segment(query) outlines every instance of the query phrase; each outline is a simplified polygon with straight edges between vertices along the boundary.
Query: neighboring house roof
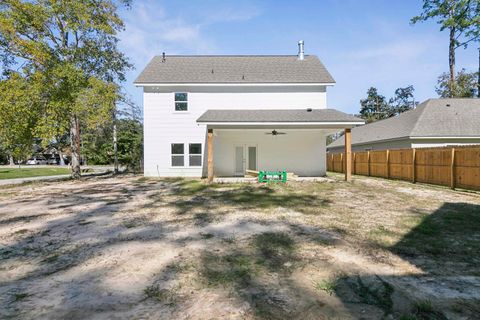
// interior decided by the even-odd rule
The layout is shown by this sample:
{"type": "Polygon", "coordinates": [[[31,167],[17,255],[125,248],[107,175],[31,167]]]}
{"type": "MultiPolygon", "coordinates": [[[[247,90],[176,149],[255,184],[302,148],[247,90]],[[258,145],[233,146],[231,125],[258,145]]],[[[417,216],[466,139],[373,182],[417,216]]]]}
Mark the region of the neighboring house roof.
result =
{"type": "Polygon", "coordinates": [[[298,60],[297,55],[273,56],[263,56],[259,55],[245,56],[187,56],[167,55],[164,62],[162,56],[155,56],[136,79],[134,83],[139,85],[146,84],[193,83],[309,83],[333,84],[335,81],[325,67],[315,55],[306,55],[304,60],[298,60]]]}
{"type": "Polygon", "coordinates": [[[364,120],[342,112],[332,109],[296,109],[292,110],[208,110],[197,119],[197,122],[202,123],[240,123],[247,122],[251,123],[258,122],[283,122],[287,123],[308,122],[316,123],[321,122],[354,122],[359,124],[363,124],[364,120]]]}
{"type": "MultiPolygon", "coordinates": [[[[359,144],[364,144],[388,140],[392,140],[404,138],[427,137],[480,137],[480,99],[470,98],[453,98],[451,99],[429,99],[417,106],[416,109],[408,111],[394,117],[378,121],[358,127],[352,129],[352,145],[359,144]]],[[[344,139],[338,139],[327,146],[330,148],[339,147],[344,145],[344,139]]]]}

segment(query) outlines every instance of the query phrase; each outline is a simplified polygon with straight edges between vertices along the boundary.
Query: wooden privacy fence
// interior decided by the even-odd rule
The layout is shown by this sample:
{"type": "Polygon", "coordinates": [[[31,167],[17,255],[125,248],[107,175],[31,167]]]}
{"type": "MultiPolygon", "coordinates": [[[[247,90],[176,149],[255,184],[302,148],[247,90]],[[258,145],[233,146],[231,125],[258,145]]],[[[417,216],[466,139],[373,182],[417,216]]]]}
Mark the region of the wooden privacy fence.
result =
{"type": "MultiPolygon", "coordinates": [[[[352,153],[352,173],[354,174],[410,181],[414,183],[419,182],[445,186],[476,190],[480,190],[480,146],[457,146],[451,147],[408,149],[387,150],[356,152],[352,153]]],[[[327,170],[335,172],[344,172],[345,164],[344,153],[327,154],[327,170]]]]}

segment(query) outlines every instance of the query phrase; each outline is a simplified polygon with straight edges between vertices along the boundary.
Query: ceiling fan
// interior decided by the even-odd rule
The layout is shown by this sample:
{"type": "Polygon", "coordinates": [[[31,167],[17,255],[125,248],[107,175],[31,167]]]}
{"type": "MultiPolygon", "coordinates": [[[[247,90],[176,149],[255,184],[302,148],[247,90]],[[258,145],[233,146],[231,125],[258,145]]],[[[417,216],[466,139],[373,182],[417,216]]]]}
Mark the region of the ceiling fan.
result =
{"type": "Polygon", "coordinates": [[[284,132],[279,132],[275,130],[273,130],[270,132],[264,133],[267,134],[274,136],[287,134],[284,132]]]}

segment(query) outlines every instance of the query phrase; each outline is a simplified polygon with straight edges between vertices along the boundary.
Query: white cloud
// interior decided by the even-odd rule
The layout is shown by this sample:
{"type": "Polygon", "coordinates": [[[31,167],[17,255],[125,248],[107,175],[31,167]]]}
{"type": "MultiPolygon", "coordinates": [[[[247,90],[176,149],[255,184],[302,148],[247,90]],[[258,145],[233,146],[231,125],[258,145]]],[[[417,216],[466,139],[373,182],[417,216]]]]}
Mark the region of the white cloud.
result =
{"type": "Polygon", "coordinates": [[[226,6],[224,2],[219,2],[214,11],[211,6],[203,6],[201,2],[199,7],[187,7],[177,12],[170,12],[162,5],[155,1],[144,1],[133,6],[131,10],[125,12],[124,17],[126,29],[120,36],[120,45],[122,49],[132,60],[137,68],[141,68],[154,56],[162,53],[173,54],[185,53],[190,54],[206,54],[213,53],[216,49],[215,43],[204,30],[208,27],[220,23],[250,20],[260,14],[260,10],[253,6],[236,3],[232,6],[226,6]]]}
{"type": "Polygon", "coordinates": [[[130,59],[136,69],[128,72],[125,90],[131,94],[136,102],[140,104],[142,97],[141,90],[133,86],[133,80],[150,60],[154,56],[165,52],[169,54],[210,54],[217,51],[215,42],[207,32],[208,28],[217,24],[250,20],[260,14],[259,9],[244,2],[225,2],[220,0],[216,3],[205,4],[210,1],[202,0],[196,3],[192,1],[177,10],[172,9],[155,0],[134,1],[131,9],[121,12],[125,23],[125,31],[119,35],[120,40],[119,47],[130,59]]]}

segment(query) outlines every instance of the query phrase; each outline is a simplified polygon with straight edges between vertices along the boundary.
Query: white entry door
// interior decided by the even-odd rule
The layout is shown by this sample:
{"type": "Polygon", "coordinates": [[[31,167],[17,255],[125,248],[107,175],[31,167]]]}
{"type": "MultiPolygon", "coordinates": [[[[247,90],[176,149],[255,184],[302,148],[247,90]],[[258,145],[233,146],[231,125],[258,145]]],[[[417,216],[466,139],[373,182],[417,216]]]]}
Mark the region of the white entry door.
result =
{"type": "Polygon", "coordinates": [[[257,171],[257,146],[248,146],[248,160],[247,169],[257,171]]]}
{"type": "Polygon", "coordinates": [[[234,169],[234,176],[245,176],[245,169],[252,170],[257,170],[258,165],[257,164],[257,145],[242,144],[244,145],[236,145],[235,147],[234,162],[235,160],[234,169]]]}
{"type": "Polygon", "coordinates": [[[234,175],[237,176],[243,176],[245,173],[245,156],[244,158],[245,150],[244,145],[238,145],[236,146],[235,147],[235,164],[234,175]]]}

